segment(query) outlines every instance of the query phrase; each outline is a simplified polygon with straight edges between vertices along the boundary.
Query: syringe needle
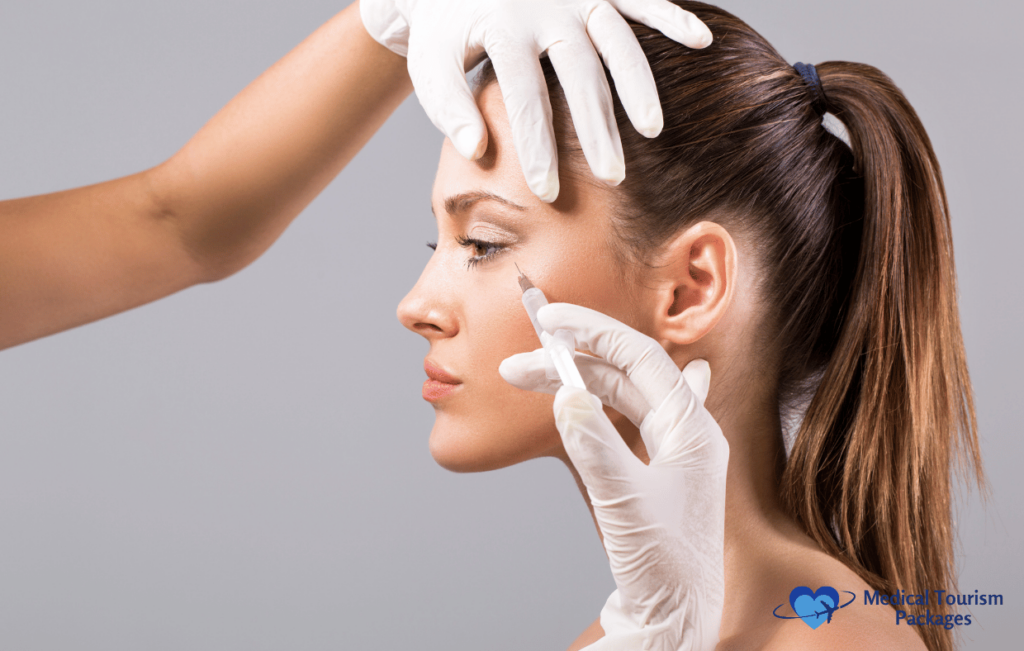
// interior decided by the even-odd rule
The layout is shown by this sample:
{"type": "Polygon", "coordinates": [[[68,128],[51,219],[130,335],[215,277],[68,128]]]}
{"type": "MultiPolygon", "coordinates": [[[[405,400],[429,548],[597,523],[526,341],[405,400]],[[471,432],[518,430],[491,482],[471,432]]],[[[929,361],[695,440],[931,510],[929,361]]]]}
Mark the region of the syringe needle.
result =
{"type": "Polygon", "coordinates": [[[522,290],[524,293],[529,289],[533,288],[534,286],[518,267],[517,263],[514,263],[520,275],[518,281],[522,290]]]}

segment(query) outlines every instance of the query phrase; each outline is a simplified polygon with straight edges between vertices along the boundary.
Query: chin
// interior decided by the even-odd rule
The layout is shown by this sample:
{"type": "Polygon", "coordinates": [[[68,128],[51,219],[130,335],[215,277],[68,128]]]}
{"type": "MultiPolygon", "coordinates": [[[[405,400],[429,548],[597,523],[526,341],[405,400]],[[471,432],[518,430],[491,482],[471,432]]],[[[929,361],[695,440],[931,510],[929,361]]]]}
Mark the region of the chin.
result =
{"type": "Polygon", "coordinates": [[[430,453],[436,463],[447,470],[460,473],[484,472],[511,466],[533,458],[552,455],[551,448],[561,443],[552,421],[550,432],[542,436],[532,436],[529,428],[516,428],[512,430],[499,427],[492,423],[464,423],[440,413],[436,417],[429,439],[430,453]]]}
{"type": "Polygon", "coordinates": [[[431,455],[437,464],[449,471],[460,473],[482,472],[496,469],[511,464],[501,464],[489,459],[485,451],[478,450],[478,446],[468,444],[458,436],[445,431],[445,427],[438,427],[436,422],[429,439],[429,447],[431,455]]]}

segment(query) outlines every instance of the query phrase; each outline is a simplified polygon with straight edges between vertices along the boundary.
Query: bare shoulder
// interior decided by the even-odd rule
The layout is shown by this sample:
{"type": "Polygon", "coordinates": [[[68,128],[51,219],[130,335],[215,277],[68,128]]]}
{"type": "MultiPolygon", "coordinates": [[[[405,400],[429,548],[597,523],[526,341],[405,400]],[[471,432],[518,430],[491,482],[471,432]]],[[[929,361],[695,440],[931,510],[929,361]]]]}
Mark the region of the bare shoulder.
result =
{"type": "Polygon", "coordinates": [[[896,609],[873,598],[874,590],[855,572],[807,541],[785,542],[766,541],[761,549],[747,548],[742,579],[734,582],[732,591],[727,587],[721,639],[716,651],[797,651],[881,649],[903,651],[927,651],[916,626],[908,625],[906,619],[899,619],[896,609]]]}
{"type": "Polygon", "coordinates": [[[833,651],[860,651],[864,649],[883,649],[897,651],[927,651],[922,639],[910,626],[896,624],[894,611],[890,607],[870,606],[865,607],[862,603],[860,608],[845,608],[841,617],[837,614],[832,621],[814,629],[797,621],[798,626],[780,626],[765,644],[759,647],[762,651],[817,651],[821,649],[829,649],[833,651]]]}
{"type": "MultiPolygon", "coordinates": [[[[822,608],[820,617],[815,617],[817,610],[794,612],[785,594],[774,608],[766,607],[767,616],[755,617],[745,626],[728,632],[717,646],[715,651],[818,651],[822,649],[833,651],[861,651],[865,649],[883,649],[895,651],[926,651],[926,647],[914,628],[903,622],[897,622],[897,613],[891,606],[877,604],[864,604],[864,586],[857,590],[840,590],[840,607],[829,613],[827,608],[822,608]],[[814,623],[814,628],[807,621],[814,623]]],[[[822,594],[819,586],[828,585],[823,581],[804,581],[804,585],[811,584],[809,591],[817,590],[814,596],[822,594]]]]}

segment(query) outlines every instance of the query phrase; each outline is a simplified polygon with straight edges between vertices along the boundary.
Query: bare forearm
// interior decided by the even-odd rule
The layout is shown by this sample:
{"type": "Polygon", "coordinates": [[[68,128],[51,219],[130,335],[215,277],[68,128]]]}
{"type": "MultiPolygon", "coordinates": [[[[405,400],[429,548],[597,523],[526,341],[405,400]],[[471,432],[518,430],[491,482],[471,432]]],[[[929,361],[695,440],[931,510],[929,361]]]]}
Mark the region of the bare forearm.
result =
{"type": "Polygon", "coordinates": [[[0,202],[0,350],[127,310],[199,283],[223,278],[250,263],[268,248],[294,218],[354,156],[412,90],[404,61],[365,34],[356,3],[346,8],[236,96],[172,158],[151,170],[100,184],[51,194],[0,202]]]}
{"type": "Polygon", "coordinates": [[[404,59],[382,47],[364,31],[355,2],[318,30],[233,99],[182,150],[163,165],[151,171],[153,185],[164,211],[173,217],[190,252],[207,266],[214,279],[229,275],[253,261],[272,244],[290,222],[356,154],[412,90],[404,59]]]}
{"type": "Polygon", "coordinates": [[[201,281],[206,272],[182,247],[175,227],[159,214],[149,190],[145,172],[99,184],[50,194],[0,202],[0,350],[109,316],[167,295],[201,281]]]}

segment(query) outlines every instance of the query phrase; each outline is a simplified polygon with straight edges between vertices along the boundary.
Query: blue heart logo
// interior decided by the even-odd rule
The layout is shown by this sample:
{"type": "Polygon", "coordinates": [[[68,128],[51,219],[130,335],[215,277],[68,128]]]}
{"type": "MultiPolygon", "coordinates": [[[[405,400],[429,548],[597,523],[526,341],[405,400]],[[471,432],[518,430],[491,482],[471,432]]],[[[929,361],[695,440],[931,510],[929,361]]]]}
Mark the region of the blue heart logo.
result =
{"type": "Polygon", "coordinates": [[[793,611],[809,626],[814,629],[830,620],[832,613],[839,607],[839,596],[837,591],[829,586],[823,586],[815,592],[804,586],[796,587],[791,593],[789,600],[793,611]]]}

